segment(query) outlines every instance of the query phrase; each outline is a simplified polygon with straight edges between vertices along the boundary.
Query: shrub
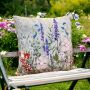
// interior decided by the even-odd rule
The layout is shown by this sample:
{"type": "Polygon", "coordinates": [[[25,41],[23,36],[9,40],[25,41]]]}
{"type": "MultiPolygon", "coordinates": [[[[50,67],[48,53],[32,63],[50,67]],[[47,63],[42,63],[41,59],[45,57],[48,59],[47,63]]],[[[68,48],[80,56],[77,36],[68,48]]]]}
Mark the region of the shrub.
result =
{"type": "Polygon", "coordinates": [[[0,51],[4,50],[7,51],[17,51],[18,49],[18,48],[17,44],[18,46],[17,42],[17,38],[15,33],[9,32],[5,30],[3,30],[1,31],[5,34],[1,37],[3,38],[0,38],[0,43],[1,47],[0,45],[0,51]]]}
{"type": "Polygon", "coordinates": [[[75,21],[72,21],[72,41],[73,47],[79,47],[77,46],[81,43],[82,37],[82,35],[86,32],[82,29],[78,29],[75,25],[75,21]]]}

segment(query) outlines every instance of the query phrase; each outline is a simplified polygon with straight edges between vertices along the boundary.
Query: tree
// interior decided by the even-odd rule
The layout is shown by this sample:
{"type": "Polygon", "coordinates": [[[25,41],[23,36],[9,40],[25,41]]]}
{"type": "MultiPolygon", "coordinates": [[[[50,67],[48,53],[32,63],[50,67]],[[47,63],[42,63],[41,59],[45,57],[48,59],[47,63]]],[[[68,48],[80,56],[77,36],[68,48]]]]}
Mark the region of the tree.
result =
{"type": "Polygon", "coordinates": [[[21,13],[24,14],[24,10],[23,3],[24,5],[23,0],[1,0],[0,3],[0,14],[3,15],[7,16],[11,15],[15,15],[13,14],[17,15],[21,15],[21,13]]]}
{"type": "Polygon", "coordinates": [[[88,3],[83,10],[83,12],[86,14],[87,18],[90,13],[90,3],[88,3]]]}

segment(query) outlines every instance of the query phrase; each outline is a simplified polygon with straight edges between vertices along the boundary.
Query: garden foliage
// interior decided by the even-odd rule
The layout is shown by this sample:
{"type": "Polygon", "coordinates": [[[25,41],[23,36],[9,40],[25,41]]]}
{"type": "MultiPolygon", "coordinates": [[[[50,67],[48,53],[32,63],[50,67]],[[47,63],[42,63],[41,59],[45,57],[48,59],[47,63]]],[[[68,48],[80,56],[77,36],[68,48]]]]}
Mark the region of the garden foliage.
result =
{"type": "MultiPolygon", "coordinates": [[[[77,12],[80,16],[84,15],[89,16],[90,13],[90,9],[89,8],[90,8],[90,0],[0,0],[0,16],[2,16],[2,17],[12,17],[12,15],[20,15],[20,16],[23,16],[26,15],[26,16],[32,15],[33,14],[34,16],[36,16],[37,12],[44,12],[47,13],[47,17],[59,17],[65,15],[67,12],[72,12],[73,11],[77,12]]],[[[11,30],[12,28],[11,27],[13,27],[13,24],[7,22],[7,19],[5,19],[3,20],[3,19],[0,19],[0,24],[3,28],[0,27],[0,51],[5,50],[5,51],[17,51],[18,50],[17,37],[15,33],[15,30],[14,30],[15,28],[13,28],[13,30],[11,30]],[[2,25],[5,25],[6,24],[6,25],[9,25],[7,27],[4,27],[2,25]],[[1,22],[3,22],[3,24],[1,25],[1,22]],[[8,28],[10,26],[10,28],[8,28]],[[11,25],[11,26],[10,25],[11,25]]],[[[84,28],[81,27],[81,28],[77,28],[76,22],[80,22],[76,20],[72,20],[72,42],[73,42],[73,47],[78,47],[79,44],[81,43],[81,40],[82,40],[82,35],[87,32],[85,32],[84,28]]],[[[81,22],[83,21],[83,22],[85,22],[85,20],[84,21],[82,20],[81,22]]],[[[81,25],[78,25],[81,26],[81,25]]],[[[11,64],[11,61],[10,61],[11,64]]],[[[6,64],[8,63],[8,62],[6,64]]],[[[79,24],[79,23],[78,24],[79,24]]],[[[89,25],[88,25],[89,26],[89,25]]]]}

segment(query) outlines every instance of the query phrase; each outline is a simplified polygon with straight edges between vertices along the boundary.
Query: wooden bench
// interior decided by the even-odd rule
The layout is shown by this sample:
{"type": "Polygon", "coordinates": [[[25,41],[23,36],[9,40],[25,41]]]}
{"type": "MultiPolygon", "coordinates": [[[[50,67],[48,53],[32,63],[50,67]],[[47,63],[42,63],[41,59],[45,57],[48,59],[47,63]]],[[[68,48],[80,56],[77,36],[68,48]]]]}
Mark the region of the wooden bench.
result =
{"type": "MultiPolygon", "coordinates": [[[[35,74],[26,75],[18,76],[7,76],[6,71],[3,64],[2,59],[1,57],[16,57],[18,56],[18,52],[8,52],[4,55],[1,56],[1,54],[0,57],[0,68],[2,73],[1,82],[2,90],[6,89],[5,88],[5,85],[4,85],[6,82],[7,88],[9,90],[15,89],[17,90],[19,88],[25,87],[26,90],[30,89],[27,87],[31,86],[29,87],[36,85],[40,85],[50,83],[60,82],[74,80],[74,81],[69,89],[69,90],[73,90],[73,89],[75,85],[79,79],[87,79],[87,77],[89,82],[90,82],[89,77],[90,79],[90,69],[85,69],[85,65],[86,61],[89,57],[90,53],[90,49],[87,49],[87,51],[85,51],[86,55],[83,60],[83,62],[81,68],[78,68],[67,71],[58,71],[46,72],[35,74]]],[[[74,53],[78,53],[81,52],[79,49],[74,49],[74,53]]],[[[53,28],[58,29],[56,28],[57,24],[56,26],[57,23],[54,18],[54,21],[55,27],[53,28]]],[[[65,25],[67,22],[62,23],[60,22],[62,25],[65,25]]],[[[63,33],[63,31],[64,27],[61,27],[63,33]]],[[[68,33],[65,31],[64,33],[67,35],[68,33]]],[[[42,28],[42,25],[40,30],[39,28],[39,32],[42,28]]],[[[57,36],[55,39],[57,40],[57,36]]],[[[49,25],[46,23],[45,23],[45,24],[49,25]]],[[[66,16],[65,18],[67,19],[66,16]]],[[[28,44],[27,47],[28,49],[28,44]]],[[[34,37],[36,37],[35,35],[34,37]]],[[[21,23],[20,24],[21,26],[21,23]]]]}
{"type": "MultiPolygon", "coordinates": [[[[2,62],[1,55],[0,58],[0,66],[2,73],[1,86],[2,84],[2,90],[4,90],[5,86],[4,85],[5,82],[8,87],[8,90],[25,87],[31,86],[44,84],[51,83],[60,82],[74,80],[85,79],[90,78],[90,69],[80,68],[75,69],[68,71],[58,71],[50,72],[35,74],[30,75],[16,76],[7,76],[5,69],[2,62]]],[[[18,56],[18,52],[8,52],[7,54],[2,56],[3,57],[16,57],[18,56]]],[[[83,61],[82,65],[85,65],[85,62],[87,58],[87,57],[86,55],[83,61]]],[[[77,53],[81,52],[79,49],[74,49],[75,54],[76,53],[79,52],[77,53]]],[[[71,88],[69,88],[69,90],[73,90],[74,86],[71,88]]],[[[86,52],[88,53],[90,50],[89,48],[86,52]]]]}

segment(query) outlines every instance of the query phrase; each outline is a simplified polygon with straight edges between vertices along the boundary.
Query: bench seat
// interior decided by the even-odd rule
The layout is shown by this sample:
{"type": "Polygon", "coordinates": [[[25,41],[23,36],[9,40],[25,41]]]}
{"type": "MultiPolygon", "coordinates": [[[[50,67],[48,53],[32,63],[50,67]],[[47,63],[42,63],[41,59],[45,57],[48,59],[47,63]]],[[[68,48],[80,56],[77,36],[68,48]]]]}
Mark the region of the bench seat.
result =
{"type": "Polygon", "coordinates": [[[31,86],[36,85],[49,83],[58,82],[64,81],[75,80],[79,79],[90,78],[90,69],[77,68],[79,69],[75,69],[68,71],[58,71],[50,72],[35,74],[28,75],[18,76],[13,76],[9,77],[9,85],[13,87],[27,86],[31,86]]]}

